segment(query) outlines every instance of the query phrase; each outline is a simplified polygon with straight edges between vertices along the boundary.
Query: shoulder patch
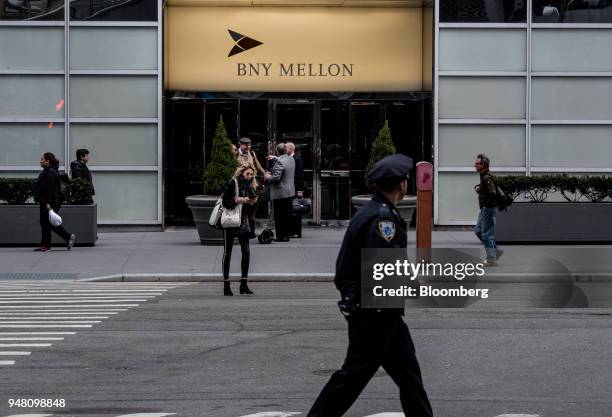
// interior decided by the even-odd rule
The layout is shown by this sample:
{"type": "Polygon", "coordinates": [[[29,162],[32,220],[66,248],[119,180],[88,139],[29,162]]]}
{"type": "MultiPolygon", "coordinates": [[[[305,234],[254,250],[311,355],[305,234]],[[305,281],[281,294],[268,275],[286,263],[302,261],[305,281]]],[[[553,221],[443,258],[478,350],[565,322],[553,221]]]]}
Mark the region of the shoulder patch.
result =
{"type": "Polygon", "coordinates": [[[377,230],[380,235],[387,241],[391,241],[394,237],[396,232],[396,226],[394,222],[390,220],[386,219],[381,219],[377,221],[377,230]]]}

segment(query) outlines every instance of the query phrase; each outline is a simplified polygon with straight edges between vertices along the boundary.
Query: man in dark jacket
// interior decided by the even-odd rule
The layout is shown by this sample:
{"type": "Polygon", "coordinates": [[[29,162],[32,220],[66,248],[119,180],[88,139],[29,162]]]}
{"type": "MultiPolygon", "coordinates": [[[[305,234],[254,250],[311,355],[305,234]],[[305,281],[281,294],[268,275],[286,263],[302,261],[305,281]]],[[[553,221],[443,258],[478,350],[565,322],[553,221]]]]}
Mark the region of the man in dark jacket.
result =
{"type": "Polygon", "coordinates": [[[40,165],[44,170],[38,175],[35,199],[39,204],[40,223],[42,234],[40,247],[34,250],[37,251],[46,252],[50,250],[51,244],[51,231],[57,233],[66,243],[67,249],[70,250],[74,244],[75,240],[75,235],[69,232],[61,226],[53,226],[49,220],[49,210],[53,209],[56,213],[60,210],[63,198],[60,193],[59,162],[53,153],[48,152],[43,155],[40,160],[40,165]]]}
{"type": "Polygon", "coordinates": [[[480,175],[480,184],[474,187],[478,195],[479,206],[480,210],[474,231],[479,240],[483,243],[486,253],[486,257],[484,264],[490,266],[496,266],[499,259],[502,255],[503,251],[497,248],[495,240],[495,228],[497,209],[497,194],[495,180],[489,170],[490,160],[485,154],[478,154],[474,165],[476,170],[480,175]]]}
{"type": "MultiPolygon", "coordinates": [[[[286,142],[287,153],[295,160],[295,169],[294,182],[296,195],[295,198],[304,198],[304,164],[302,158],[295,153],[295,144],[291,142],[286,142]]],[[[301,238],[302,232],[302,215],[298,214],[292,213],[290,228],[290,238],[301,238]]]]}
{"type": "MultiPolygon", "coordinates": [[[[89,161],[90,152],[86,149],[78,149],[76,152],[76,160],[71,163],[71,173],[72,179],[81,178],[85,179],[89,183],[90,187],[91,195],[95,195],[95,190],[93,184],[92,176],[87,166],[87,164],[89,161]]],[[[93,203],[93,199],[91,197],[89,204],[93,203]]]]}
{"type": "Polygon", "coordinates": [[[338,304],[341,312],[347,318],[349,345],[345,361],[340,370],[335,372],[320,394],[306,417],[340,417],[344,415],[381,365],[399,387],[402,409],[407,417],[433,417],[433,412],[423,385],[420,369],[409,330],[402,318],[403,309],[367,309],[360,306],[361,252],[362,248],[407,248],[407,233],[406,224],[395,206],[407,192],[407,177],[414,163],[405,155],[395,154],[384,158],[375,164],[368,174],[368,179],[376,183],[377,191],[370,202],[358,210],[347,229],[336,263],[335,284],[342,296],[338,304]]]}

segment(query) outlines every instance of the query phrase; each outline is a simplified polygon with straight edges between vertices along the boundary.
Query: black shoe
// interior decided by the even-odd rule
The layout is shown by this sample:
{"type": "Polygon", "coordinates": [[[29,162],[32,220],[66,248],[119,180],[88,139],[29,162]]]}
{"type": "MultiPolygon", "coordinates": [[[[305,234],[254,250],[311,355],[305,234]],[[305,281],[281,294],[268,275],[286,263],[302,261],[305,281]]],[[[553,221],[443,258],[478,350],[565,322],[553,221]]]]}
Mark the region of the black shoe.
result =
{"type": "Polygon", "coordinates": [[[287,237],[283,238],[275,238],[274,241],[277,242],[288,242],[291,240],[287,237]]]}
{"type": "Polygon", "coordinates": [[[293,234],[288,237],[292,238],[300,238],[302,237],[301,234],[293,234]]]}
{"type": "Polygon", "coordinates": [[[247,294],[249,295],[254,294],[253,291],[250,290],[247,284],[247,280],[245,279],[241,279],[239,291],[240,291],[240,294],[247,294]]]}
{"type": "Polygon", "coordinates": [[[231,281],[224,281],[224,296],[233,296],[233,292],[231,291],[230,282],[231,281]]]}
{"type": "Polygon", "coordinates": [[[42,246],[38,248],[35,248],[34,251],[36,252],[46,252],[50,251],[50,248],[48,247],[42,246]]]}
{"type": "Polygon", "coordinates": [[[76,236],[73,234],[71,234],[69,240],[66,242],[67,250],[71,250],[75,242],[76,236]]]}

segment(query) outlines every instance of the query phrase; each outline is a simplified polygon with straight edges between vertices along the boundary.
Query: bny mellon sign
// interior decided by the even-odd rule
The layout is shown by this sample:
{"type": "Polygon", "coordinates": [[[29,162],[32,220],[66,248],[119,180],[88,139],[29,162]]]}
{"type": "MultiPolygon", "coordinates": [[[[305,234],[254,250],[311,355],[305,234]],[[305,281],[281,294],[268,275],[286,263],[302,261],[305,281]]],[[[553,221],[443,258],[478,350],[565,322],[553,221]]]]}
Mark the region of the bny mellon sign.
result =
{"type": "Polygon", "coordinates": [[[422,18],[420,9],[380,8],[331,8],[187,7],[171,7],[167,9],[165,62],[166,89],[177,91],[226,92],[302,92],[419,91],[422,87],[422,18]]]}

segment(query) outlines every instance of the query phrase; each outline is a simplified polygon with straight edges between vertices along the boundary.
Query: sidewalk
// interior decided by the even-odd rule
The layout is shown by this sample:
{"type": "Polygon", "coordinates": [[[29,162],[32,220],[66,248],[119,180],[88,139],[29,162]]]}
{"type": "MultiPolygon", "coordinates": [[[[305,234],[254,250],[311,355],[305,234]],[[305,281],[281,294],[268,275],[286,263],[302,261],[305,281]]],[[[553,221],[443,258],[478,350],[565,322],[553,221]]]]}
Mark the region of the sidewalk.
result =
{"type": "MultiPolygon", "coordinates": [[[[105,277],[115,279],[151,280],[156,279],[195,280],[220,280],[223,249],[219,246],[201,246],[195,229],[180,229],[175,231],[157,232],[99,233],[99,239],[96,247],[75,247],[71,252],[58,247],[47,253],[32,252],[32,248],[0,248],[0,280],[13,279],[39,280],[44,279],[65,279],[72,280],[105,277]]],[[[310,280],[330,280],[333,276],[335,262],[345,229],[338,227],[310,228],[304,227],[302,239],[294,239],[290,242],[261,245],[255,240],[251,240],[251,259],[250,276],[255,279],[310,280]]],[[[497,274],[525,275],[542,270],[541,265],[547,262],[544,258],[553,258],[561,262],[574,274],[597,273],[612,273],[612,246],[520,246],[503,246],[505,253],[498,267],[490,269],[497,274]]],[[[434,247],[453,248],[481,248],[474,234],[468,231],[437,231],[433,233],[434,247]]],[[[231,275],[236,276],[240,270],[240,247],[236,243],[232,259],[231,275]]],[[[415,241],[414,230],[409,233],[409,245],[413,246],[415,241]]]]}

